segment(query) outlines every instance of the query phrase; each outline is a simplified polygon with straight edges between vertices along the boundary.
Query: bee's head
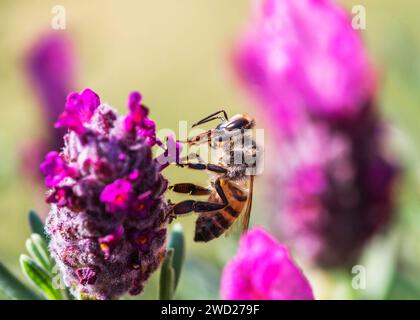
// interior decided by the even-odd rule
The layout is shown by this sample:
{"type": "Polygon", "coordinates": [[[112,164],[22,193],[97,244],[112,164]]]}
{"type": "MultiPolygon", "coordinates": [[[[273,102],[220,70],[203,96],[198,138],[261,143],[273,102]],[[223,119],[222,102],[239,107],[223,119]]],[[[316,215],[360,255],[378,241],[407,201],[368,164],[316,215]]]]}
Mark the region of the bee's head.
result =
{"type": "Polygon", "coordinates": [[[225,122],[224,122],[217,126],[218,129],[224,129],[230,131],[236,130],[239,129],[252,129],[255,125],[255,121],[249,116],[245,114],[238,114],[236,115],[235,115],[225,122]]]}

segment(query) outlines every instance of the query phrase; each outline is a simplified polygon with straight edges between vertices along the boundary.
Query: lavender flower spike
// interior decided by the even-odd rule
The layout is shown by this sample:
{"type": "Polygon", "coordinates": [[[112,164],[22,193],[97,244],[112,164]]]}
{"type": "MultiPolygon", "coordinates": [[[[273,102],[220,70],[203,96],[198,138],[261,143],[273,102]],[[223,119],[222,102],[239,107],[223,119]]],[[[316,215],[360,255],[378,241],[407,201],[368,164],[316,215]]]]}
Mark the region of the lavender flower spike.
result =
{"type": "Polygon", "coordinates": [[[129,115],[120,117],[111,107],[101,103],[99,97],[89,88],[80,93],[72,93],[68,96],[65,109],[55,126],[69,128],[68,134],[64,137],[65,145],[62,153],[50,152],[41,166],[49,190],[47,200],[51,207],[46,224],[46,231],[51,238],[50,249],[63,275],[64,281],[75,296],[84,299],[107,299],[116,298],[127,292],[132,295],[139,294],[150,275],[157,269],[165,254],[165,244],[167,220],[167,206],[162,195],[167,186],[167,182],[161,174],[159,165],[152,156],[152,146],[156,144],[154,122],[147,117],[148,109],[141,104],[141,99],[139,93],[132,93],[129,99],[129,115]]]}
{"type": "Polygon", "coordinates": [[[66,132],[66,128],[55,129],[53,125],[59,114],[63,111],[67,93],[74,89],[76,74],[76,60],[71,40],[65,34],[58,32],[48,32],[36,40],[26,53],[24,59],[24,70],[32,89],[38,100],[41,114],[44,122],[43,125],[47,130],[45,137],[34,138],[35,140],[27,141],[20,152],[22,171],[30,178],[34,180],[40,180],[41,176],[38,169],[43,158],[48,150],[55,150],[57,151],[63,147],[63,137],[66,132]]]}
{"type": "Polygon", "coordinates": [[[25,58],[25,70],[32,87],[39,100],[42,112],[45,119],[47,127],[50,132],[49,138],[52,140],[48,142],[52,149],[59,150],[63,145],[63,136],[66,132],[64,128],[58,130],[53,128],[53,124],[63,109],[67,94],[74,87],[76,74],[75,65],[75,57],[70,39],[63,35],[58,33],[48,33],[37,40],[28,52],[25,58]]]}

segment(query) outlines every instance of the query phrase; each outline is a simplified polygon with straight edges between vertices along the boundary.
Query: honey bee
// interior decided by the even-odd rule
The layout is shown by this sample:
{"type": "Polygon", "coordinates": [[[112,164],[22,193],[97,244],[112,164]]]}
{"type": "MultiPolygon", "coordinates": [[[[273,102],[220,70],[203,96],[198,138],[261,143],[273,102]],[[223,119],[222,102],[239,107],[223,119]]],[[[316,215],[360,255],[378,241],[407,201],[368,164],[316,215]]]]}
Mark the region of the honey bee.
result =
{"type": "Polygon", "coordinates": [[[215,120],[223,121],[213,129],[193,137],[184,142],[191,146],[207,143],[210,148],[218,152],[214,163],[206,163],[196,154],[191,154],[186,157],[187,163],[182,158],[177,162],[178,166],[198,170],[207,170],[210,174],[210,187],[204,187],[189,183],[179,183],[169,187],[171,191],[187,194],[194,196],[209,195],[208,201],[185,200],[173,205],[170,212],[174,216],[195,212],[199,214],[196,224],[194,242],[207,242],[220,236],[230,229],[237,220],[243,231],[248,229],[252,204],[253,185],[257,160],[257,147],[255,141],[252,137],[252,129],[255,125],[255,121],[246,114],[238,114],[229,119],[225,111],[221,110],[208,116],[194,124],[193,127],[215,120]],[[198,162],[187,162],[192,158],[196,158],[198,162]]]}

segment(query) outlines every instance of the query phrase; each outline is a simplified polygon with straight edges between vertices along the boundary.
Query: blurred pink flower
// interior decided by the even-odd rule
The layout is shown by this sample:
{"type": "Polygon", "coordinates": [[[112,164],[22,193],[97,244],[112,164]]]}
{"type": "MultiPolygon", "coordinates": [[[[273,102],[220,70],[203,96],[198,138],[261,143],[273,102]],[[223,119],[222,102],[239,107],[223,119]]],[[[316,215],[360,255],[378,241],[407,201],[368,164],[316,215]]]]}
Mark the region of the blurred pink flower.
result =
{"type": "Polygon", "coordinates": [[[310,300],[314,299],[311,287],[308,281],[305,277],[302,272],[292,259],[287,248],[283,245],[277,242],[267,232],[260,228],[254,228],[248,232],[242,237],[237,255],[227,264],[223,272],[221,284],[221,295],[223,299],[232,300],[310,300]]]}
{"type": "Polygon", "coordinates": [[[380,130],[380,123],[367,117],[354,128],[338,130],[331,129],[327,124],[316,124],[311,122],[301,128],[299,136],[279,147],[282,160],[276,172],[275,186],[276,194],[271,196],[279,200],[275,204],[279,209],[279,214],[272,217],[277,232],[286,238],[301,253],[312,261],[324,266],[350,265],[355,262],[364,246],[373,235],[387,226],[391,219],[394,208],[394,197],[393,192],[397,170],[396,166],[384,157],[381,147],[382,132],[380,130]]]}
{"type": "Polygon", "coordinates": [[[277,190],[269,198],[278,200],[274,206],[279,209],[279,214],[272,217],[278,227],[276,232],[314,262],[323,266],[341,266],[354,263],[367,241],[377,232],[384,229],[391,220],[394,209],[393,191],[398,171],[397,165],[386,155],[383,143],[385,138],[383,121],[377,113],[375,101],[375,77],[360,36],[353,28],[350,17],[331,0],[258,0],[254,16],[241,37],[235,52],[235,67],[246,88],[256,100],[265,118],[275,133],[276,147],[272,190],[277,190]]]}
{"type": "Polygon", "coordinates": [[[295,131],[303,111],[308,110],[314,114],[332,117],[346,117],[355,115],[372,96],[374,89],[374,77],[359,34],[352,28],[350,19],[346,12],[329,0],[258,0],[250,23],[241,38],[235,51],[235,64],[242,80],[246,83],[268,113],[276,116],[283,124],[280,128],[289,133],[295,131]]]}

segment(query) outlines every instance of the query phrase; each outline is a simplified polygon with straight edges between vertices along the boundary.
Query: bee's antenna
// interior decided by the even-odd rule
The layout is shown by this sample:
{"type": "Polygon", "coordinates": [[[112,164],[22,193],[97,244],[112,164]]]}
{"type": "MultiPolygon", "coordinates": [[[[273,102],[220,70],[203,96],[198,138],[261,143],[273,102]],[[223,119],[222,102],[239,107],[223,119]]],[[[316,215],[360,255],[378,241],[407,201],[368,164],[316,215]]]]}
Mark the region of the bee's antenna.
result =
{"type": "Polygon", "coordinates": [[[192,127],[193,128],[201,124],[209,122],[214,120],[217,119],[224,121],[226,121],[229,119],[225,110],[220,110],[208,116],[193,124],[192,127]],[[217,115],[223,112],[224,118],[217,115]]]}

